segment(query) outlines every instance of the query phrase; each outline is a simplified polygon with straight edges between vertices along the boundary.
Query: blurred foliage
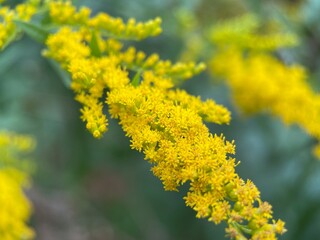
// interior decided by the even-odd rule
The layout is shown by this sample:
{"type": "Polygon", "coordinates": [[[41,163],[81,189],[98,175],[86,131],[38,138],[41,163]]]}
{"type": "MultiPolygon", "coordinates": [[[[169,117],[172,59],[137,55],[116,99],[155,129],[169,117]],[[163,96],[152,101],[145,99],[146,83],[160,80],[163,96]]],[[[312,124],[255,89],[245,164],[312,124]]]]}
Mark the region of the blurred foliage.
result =
{"type": "MultiPolygon", "coordinates": [[[[25,36],[21,40],[11,45],[0,54],[0,129],[7,129],[34,135],[38,143],[36,155],[37,172],[34,177],[34,186],[29,195],[34,204],[34,215],[32,221],[38,239],[121,239],[151,239],[155,240],[178,239],[224,239],[224,226],[214,226],[206,220],[195,219],[193,210],[185,206],[181,199],[184,193],[164,192],[160,182],[149,171],[149,164],[143,160],[143,155],[129,149],[129,142],[115,120],[111,120],[108,133],[100,140],[94,139],[85,129],[79,117],[79,104],[73,100],[73,93],[63,84],[59,75],[48,61],[40,55],[42,47],[25,36]]],[[[273,206],[275,217],[284,219],[288,232],[279,239],[318,239],[320,220],[320,163],[312,156],[311,149],[314,141],[296,126],[285,127],[279,119],[266,114],[245,118],[231,105],[229,89],[220,83],[212,82],[208,74],[204,73],[181,86],[194,95],[201,95],[202,99],[212,98],[228,107],[232,112],[232,121],[229,126],[213,127],[209,125],[212,131],[226,135],[227,139],[234,139],[237,144],[237,159],[242,160],[237,170],[242,177],[252,179],[260,189],[263,198],[269,201],[273,206]]],[[[99,1],[77,0],[75,4],[89,6],[94,12],[101,11],[126,19],[133,17],[139,20],[147,20],[158,16],[162,18],[164,32],[160,37],[148,39],[136,44],[138,48],[148,52],[158,52],[163,59],[175,60],[181,56],[186,45],[186,38],[192,35],[181,34],[179,12],[187,10],[193,12],[199,32],[217,22],[252,11],[263,19],[277,19],[288,29],[299,36],[300,45],[293,49],[284,50],[277,53],[285,62],[299,62],[307,68],[310,76],[308,80],[315,90],[319,92],[320,86],[320,27],[319,20],[320,1],[316,0],[294,1],[246,0],[241,1],[179,0],[138,0],[134,1],[122,0],[103,0],[99,1]]],[[[7,1],[13,5],[19,1],[7,1]]]]}

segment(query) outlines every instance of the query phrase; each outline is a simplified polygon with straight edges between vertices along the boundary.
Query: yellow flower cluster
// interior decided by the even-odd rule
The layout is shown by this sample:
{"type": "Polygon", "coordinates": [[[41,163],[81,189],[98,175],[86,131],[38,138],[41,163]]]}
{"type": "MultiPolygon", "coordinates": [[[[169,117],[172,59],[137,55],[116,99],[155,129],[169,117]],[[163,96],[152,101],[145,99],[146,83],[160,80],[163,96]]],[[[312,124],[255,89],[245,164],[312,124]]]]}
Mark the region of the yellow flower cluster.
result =
{"type": "Polygon", "coordinates": [[[81,110],[82,116],[82,120],[86,122],[87,129],[92,133],[94,137],[100,138],[107,129],[107,118],[103,111],[103,104],[100,98],[103,96],[105,88],[112,88],[129,83],[129,79],[127,77],[127,73],[122,71],[118,65],[119,61],[116,57],[104,57],[98,58],[90,57],[90,48],[83,42],[86,37],[86,31],[75,32],[68,27],[64,27],[58,32],[48,38],[47,43],[49,49],[43,53],[48,57],[51,57],[57,61],[70,73],[72,78],[71,87],[77,95],[76,96],[76,100],[80,102],[83,106],[81,110]]]}
{"type": "Polygon", "coordinates": [[[186,204],[195,210],[198,218],[205,218],[217,224],[225,220],[228,224],[227,233],[234,239],[246,239],[247,235],[254,239],[276,239],[276,234],[281,234],[285,231],[284,224],[281,220],[269,222],[272,217],[271,206],[266,202],[261,202],[259,191],[251,181],[244,181],[235,173],[236,160],[228,155],[235,153],[235,146],[233,142],[226,141],[223,136],[212,135],[203,123],[201,115],[206,115],[213,123],[228,123],[229,115],[226,109],[212,102],[201,103],[199,99],[191,96],[183,91],[156,87],[151,84],[153,80],[162,81],[149,74],[143,76],[143,81],[137,88],[130,85],[112,90],[108,93],[107,100],[111,116],[119,119],[122,127],[131,140],[131,147],[145,154],[145,158],[153,165],[152,171],[163,183],[166,190],[178,190],[178,187],[186,183],[191,185],[185,198],[186,204]]]}
{"type": "Polygon", "coordinates": [[[121,18],[115,18],[105,13],[100,13],[94,17],[90,18],[90,14],[91,12],[89,8],[83,7],[81,9],[77,10],[75,6],[73,6],[71,1],[63,1],[50,1],[49,7],[50,11],[50,15],[52,22],[60,25],[85,26],[95,31],[99,31],[102,35],[110,37],[125,39],[131,39],[140,40],[147,37],[151,36],[155,36],[161,33],[161,19],[157,18],[144,23],[140,22],[136,23],[135,19],[129,19],[125,24],[121,18]]]}
{"type": "Polygon", "coordinates": [[[25,3],[17,5],[14,10],[9,8],[8,6],[0,7],[0,20],[1,18],[0,27],[0,50],[4,49],[9,43],[15,39],[16,35],[18,32],[16,25],[13,20],[20,20],[27,21],[31,19],[31,18],[35,13],[37,9],[39,2],[38,0],[30,0],[25,3]]]}
{"type": "MultiPolygon", "coordinates": [[[[213,73],[224,78],[229,85],[231,89],[235,104],[241,108],[246,113],[252,114],[262,111],[269,111],[274,115],[278,116],[287,124],[298,124],[311,135],[320,141],[320,95],[314,92],[307,82],[307,75],[303,67],[296,65],[288,66],[273,56],[267,51],[262,51],[261,45],[255,45],[249,50],[250,46],[240,45],[235,34],[233,43],[231,39],[223,44],[218,39],[219,51],[212,59],[210,67],[213,73]],[[229,70],[231,65],[232,71],[229,70]]],[[[226,34],[234,28],[233,32],[240,34],[243,28],[227,23],[220,35],[218,27],[216,35],[219,36],[226,34]]],[[[274,42],[267,47],[263,49],[268,50],[283,46],[290,46],[291,44],[284,37],[283,42],[274,42]]],[[[320,159],[319,145],[313,150],[320,159]]],[[[248,26],[244,26],[245,33],[248,26]]]]}
{"type": "Polygon", "coordinates": [[[155,53],[147,57],[145,53],[141,51],[137,51],[134,47],[130,47],[124,52],[119,54],[120,59],[124,66],[128,67],[129,69],[146,70],[152,70],[156,75],[161,76],[166,76],[171,77],[175,79],[188,79],[197,74],[203,71],[206,67],[204,63],[195,64],[194,62],[190,62],[184,63],[179,62],[174,64],[168,60],[164,61],[160,59],[159,55],[155,53]]]}
{"type": "MultiPolygon", "coordinates": [[[[160,60],[158,55],[152,55],[148,57],[141,51],[137,51],[131,47],[126,50],[122,50],[122,45],[120,41],[110,37],[105,37],[103,29],[96,29],[93,35],[89,22],[96,17],[94,17],[87,21],[89,25],[83,25],[79,30],[72,30],[69,22],[64,23],[68,26],[62,26],[58,32],[49,36],[46,42],[48,49],[44,51],[44,55],[54,59],[65,69],[70,73],[72,78],[71,87],[77,95],[76,100],[80,102],[83,106],[81,110],[82,115],[82,119],[86,124],[87,129],[92,133],[94,137],[100,138],[107,129],[107,118],[103,111],[103,103],[101,98],[105,89],[112,89],[129,83],[128,72],[121,70],[125,68],[132,71],[136,71],[138,75],[146,71],[151,70],[159,76],[173,77],[175,79],[187,79],[198,73],[204,69],[204,65],[191,62],[187,63],[179,63],[173,64],[169,61],[160,60]],[[99,52],[100,57],[95,56],[95,51],[99,52]],[[89,45],[95,43],[95,48],[89,45]]],[[[72,12],[75,17],[78,14],[73,6],[68,2],[52,2],[51,5],[56,4],[63,6],[59,11],[63,11],[72,12]]],[[[146,23],[138,26],[143,26],[146,30],[144,34],[154,35],[150,30],[150,24],[146,23]]],[[[173,86],[173,82],[171,81],[162,81],[161,84],[173,86]]],[[[119,38],[123,37],[122,33],[117,33],[119,38]]],[[[207,103],[208,108],[211,103],[207,103]]]]}
{"type": "Polygon", "coordinates": [[[72,1],[53,1],[49,0],[49,14],[52,22],[56,24],[60,24],[77,25],[81,26],[82,24],[86,24],[89,18],[91,11],[88,7],[83,7],[77,11],[76,7],[72,5],[72,1]]]}
{"type": "Polygon", "coordinates": [[[205,66],[203,63],[197,65],[193,62],[172,64],[169,60],[162,61],[157,54],[153,54],[147,57],[145,53],[141,51],[137,51],[133,46],[124,51],[122,49],[122,44],[115,39],[131,39],[140,40],[147,37],[158,35],[161,31],[161,19],[159,18],[143,23],[138,23],[133,19],[129,19],[127,23],[125,23],[119,18],[114,18],[105,13],[100,13],[97,15],[90,18],[90,9],[83,7],[77,11],[76,7],[73,6],[70,1],[50,1],[50,15],[53,22],[62,25],[67,25],[72,26],[77,25],[88,31],[86,39],[87,40],[91,38],[90,33],[95,32],[97,35],[98,44],[101,52],[107,52],[109,54],[117,55],[121,62],[121,65],[137,71],[151,69],[159,75],[168,75],[179,79],[187,79],[204,70],[205,66]],[[109,37],[107,41],[103,41],[102,37],[109,37]]]}
{"type": "Polygon", "coordinates": [[[34,149],[34,140],[27,136],[18,135],[14,133],[2,131],[0,133],[0,207],[0,239],[7,240],[34,239],[34,231],[26,225],[31,213],[31,206],[23,191],[23,188],[28,187],[28,167],[28,162],[22,161],[20,155],[34,149]]]}

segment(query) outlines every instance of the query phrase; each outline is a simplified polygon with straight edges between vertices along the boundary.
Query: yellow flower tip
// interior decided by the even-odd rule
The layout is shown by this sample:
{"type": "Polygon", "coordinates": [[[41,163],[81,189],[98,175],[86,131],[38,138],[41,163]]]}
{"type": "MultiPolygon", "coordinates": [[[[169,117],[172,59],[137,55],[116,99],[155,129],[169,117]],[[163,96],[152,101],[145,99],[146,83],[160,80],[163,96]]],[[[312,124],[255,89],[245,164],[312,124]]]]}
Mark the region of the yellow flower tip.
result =
{"type": "Polygon", "coordinates": [[[288,231],[287,230],[285,227],[285,222],[283,222],[283,221],[279,219],[276,223],[274,221],[273,226],[275,232],[282,235],[283,234],[288,231]]]}
{"type": "Polygon", "coordinates": [[[205,63],[202,62],[198,64],[195,69],[196,73],[199,73],[205,70],[206,70],[207,67],[205,63]]]}
{"type": "Polygon", "coordinates": [[[135,25],[136,21],[134,18],[129,18],[127,24],[127,25],[131,26],[135,25]]]}
{"type": "Polygon", "coordinates": [[[100,125],[98,129],[101,133],[103,133],[107,131],[107,129],[106,125],[100,125]]]}
{"type": "Polygon", "coordinates": [[[271,218],[272,216],[272,206],[267,202],[261,202],[257,211],[258,214],[267,219],[271,218]]]}
{"type": "Polygon", "coordinates": [[[94,130],[93,135],[95,138],[101,138],[102,137],[102,133],[98,130],[94,130]]]}
{"type": "Polygon", "coordinates": [[[154,20],[156,24],[160,25],[162,23],[162,19],[160,17],[156,17],[154,20]]]}
{"type": "MultiPolygon", "coordinates": [[[[87,122],[86,127],[88,129],[92,129],[93,125],[92,122],[87,122]]],[[[86,119],[83,119],[83,121],[86,121],[86,119]]]]}
{"type": "Polygon", "coordinates": [[[186,73],[185,71],[182,77],[185,79],[188,79],[192,77],[193,75],[194,74],[190,71],[186,71],[186,73]]]}
{"type": "Polygon", "coordinates": [[[150,67],[156,64],[157,62],[158,60],[159,62],[159,55],[157,54],[153,54],[149,56],[146,60],[144,64],[144,67],[150,67]]]}

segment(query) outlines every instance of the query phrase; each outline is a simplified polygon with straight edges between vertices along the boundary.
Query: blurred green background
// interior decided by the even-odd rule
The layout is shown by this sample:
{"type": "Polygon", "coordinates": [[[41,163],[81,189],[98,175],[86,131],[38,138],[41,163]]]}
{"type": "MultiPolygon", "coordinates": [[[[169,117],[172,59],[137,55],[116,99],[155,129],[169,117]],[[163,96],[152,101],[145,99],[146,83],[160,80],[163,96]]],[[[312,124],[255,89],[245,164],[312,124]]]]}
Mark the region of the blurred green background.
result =
{"type": "MultiPolygon", "coordinates": [[[[34,212],[31,222],[37,233],[37,239],[50,240],[144,240],[194,240],[225,239],[224,224],[217,226],[205,220],[195,219],[195,212],[185,205],[182,199],[185,192],[165,192],[160,181],[150,173],[150,164],[143,159],[143,155],[129,149],[129,142],[115,120],[110,120],[109,132],[101,139],[96,141],[86,130],[79,117],[80,105],[73,100],[74,94],[65,87],[59,76],[41,54],[43,47],[25,36],[19,41],[12,44],[0,54],[0,128],[34,135],[38,142],[35,158],[37,169],[33,177],[33,188],[27,193],[34,205],[34,212]]],[[[320,239],[320,162],[314,158],[311,152],[314,141],[297,126],[285,127],[280,120],[267,114],[245,117],[231,104],[229,90],[225,85],[212,81],[207,73],[203,73],[180,86],[195,95],[201,95],[202,99],[212,98],[228,107],[232,112],[232,123],[228,126],[208,125],[212,132],[225,135],[228,140],[234,139],[237,146],[236,158],[242,162],[237,168],[239,175],[245,179],[250,178],[260,189],[262,198],[273,205],[275,218],[280,218],[285,221],[288,232],[279,239],[320,239]]],[[[133,17],[142,21],[159,16],[163,19],[163,34],[158,37],[145,40],[136,44],[138,48],[150,53],[157,52],[163,59],[178,60],[185,47],[185,35],[181,34],[178,14],[182,9],[192,12],[199,23],[199,27],[207,27],[222,19],[240,15],[247,12],[253,12],[264,18],[280,18],[288,28],[299,36],[301,43],[299,47],[280,52],[288,61],[302,63],[310,72],[310,83],[317,92],[320,88],[320,0],[301,1],[238,0],[134,0],[111,0],[89,1],[73,1],[78,5],[90,6],[94,12],[101,11],[126,19],[133,17]]],[[[13,4],[20,1],[8,1],[13,4]]]]}

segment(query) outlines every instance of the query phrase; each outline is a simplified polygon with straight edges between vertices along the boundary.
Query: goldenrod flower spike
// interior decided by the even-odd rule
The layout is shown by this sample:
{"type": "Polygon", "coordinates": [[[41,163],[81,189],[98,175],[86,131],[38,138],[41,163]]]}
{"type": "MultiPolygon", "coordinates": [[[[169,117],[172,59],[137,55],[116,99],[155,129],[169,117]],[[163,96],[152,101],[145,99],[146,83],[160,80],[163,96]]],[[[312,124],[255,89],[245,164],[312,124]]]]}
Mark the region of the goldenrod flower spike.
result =
{"type": "MultiPolygon", "coordinates": [[[[192,96],[181,90],[172,90],[179,79],[187,79],[204,69],[204,64],[197,65],[193,63],[181,63],[173,64],[169,61],[160,60],[158,54],[152,54],[147,57],[145,53],[132,47],[123,50],[119,39],[129,37],[138,36],[135,31],[140,25],[131,20],[125,25],[121,19],[114,19],[104,13],[88,19],[88,25],[82,26],[76,30],[71,28],[72,23],[61,23],[64,27],[47,39],[47,48],[45,55],[58,61],[70,74],[72,79],[71,86],[76,95],[76,100],[83,105],[81,118],[86,122],[87,129],[97,138],[101,137],[107,129],[107,119],[103,111],[102,97],[106,90],[107,94],[106,103],[112,118],[118,118],[126,134],[131,140],[131,148],[144,153],[145,157],[152,165],[152,171],[163,183],[166,190],[178,191],[179,187],[186,183],[190,184],[190,188],[185,198],[186,204],[197,212],[196,217],[205,218],[217,224],[223,221],[228,223],[227,234],[238,239],[249,237],[253,239],[276,239],[276,235],[285,232],[283,221],[273,221],[271,207],[268,203],[261,201],[259,191],[251,181],[244,181],[235,173],[235,168],[238,163],[232,156],[235,152],[235,146],[233,142],[226,141],[223,135],[219,136],[210,133],[203,120],[219,124],[228,124],[230,120],[230,112],[224,107],[217,104],[212,100],[202,102],[199,97],[192,96]],[[92,29],[93,27],[97,42],[95,47],[101,47],[100,56],[96,55],[90,45],[93,38],[92,29]],[[134,79],[130,81],[127,70],[136,71],[134,79]],[[106,38],[105,31],[106,29],[113,37],[106,38]]],[[[67,12],[76,13],[71,4],[67,12]]]]}
{"type": "MultiPolygon", "coordinates": [[[[124,130],[131,139],[131,147],[144,153],[146,158],[152,165],[152,171],[163,183],[166,190],[178,191],[179,186],[189,182],[190,188],[185,198],[186,204],[196,210],[198,218],[205,218],[217,224],[225,220],[228,224],[227,233],[236,238],[250,236],[254,239],[276,239],[276,235],[285,232],[284,225],[281,220],[270,222],[272,218],[271,206],[267,203],[260,200],[260,193],[251,181],[244,182],[235,172],[236,160],[230,156],[235,153],[234,143],[226,141],[223,136],[211,135],[202,121],[201,112],[195,106],[206,109],[206,103],[201,103],[199,99],[192,97],[183,92],[153,87],[149,84],[151,75],[145,75],[143,81],[138,87],[128,86],[117,88],[108,93],[107,100],[111,116],[119,119],[124,130]],[[173,96],[178,96],[177,100],[173,96]]],[[[221,124],[221,119],[228,122],[225,116],[227,110],[217,105],[211,105],[211,119],[221,124]],[[213,117],[214,113],[223,115],[213,117]]]]}
{"type": "Polygon", "coordinates": [[[29,240],[34,238],[34,231],[26,224],[31,214],[31,206],[23,191],[27,187],[29,186],[29,177],[28,168],[30,163],[22,160],[22,155],[30,151],[34,148],[35,144],[34,140],[28,136],[18,135],[12,132],[0,131],[0,207],[0,239],[9,240],[25,239],[29,240]]]}

